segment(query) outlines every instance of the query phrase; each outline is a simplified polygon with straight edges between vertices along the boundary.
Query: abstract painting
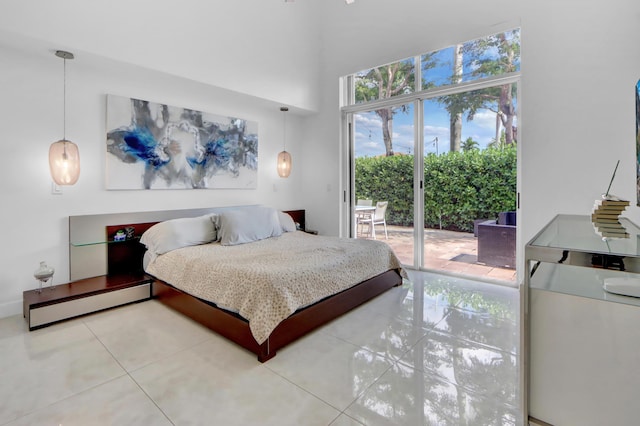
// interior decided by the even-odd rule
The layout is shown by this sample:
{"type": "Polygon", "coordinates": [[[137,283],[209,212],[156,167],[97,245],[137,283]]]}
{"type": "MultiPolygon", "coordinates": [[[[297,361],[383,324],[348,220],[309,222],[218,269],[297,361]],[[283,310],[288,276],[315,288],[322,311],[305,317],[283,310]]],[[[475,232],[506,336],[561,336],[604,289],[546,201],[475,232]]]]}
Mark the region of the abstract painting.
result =
{"type": "Polygon", "coordinates": [[[190,189],[245,188],[252,189],[257,187],[258,145],[258,123],[234,117],[224,117],[199,111],[107,94],[107,189],[190,189]]]}

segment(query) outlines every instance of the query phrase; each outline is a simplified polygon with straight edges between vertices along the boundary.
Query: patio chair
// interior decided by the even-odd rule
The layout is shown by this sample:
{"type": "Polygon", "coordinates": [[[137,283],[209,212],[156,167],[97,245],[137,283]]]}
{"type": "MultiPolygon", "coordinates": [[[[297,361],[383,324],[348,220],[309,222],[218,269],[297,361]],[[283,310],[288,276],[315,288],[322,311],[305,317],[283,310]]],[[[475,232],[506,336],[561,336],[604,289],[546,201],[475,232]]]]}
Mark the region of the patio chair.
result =
{"type": "Polygon", "coordinates": [[[369,226],[370,234],[373,239],[375,239],[375,225],[383,225],[385,233],[385,238],[388,239],[388,234],[386,224],[386,210],[388,205],[388,201],[378,201],[373,215],[368,218],[361,219],[361,223],[369,226]]]}
{"type": "Polygon", "coordinates": [[[358,199],[356,203],[356,211],[355,215],[356,231],[358,234],[362,234],[363,223],[368,221],[371,217],[371,211],[369,210],[358,211],[358,207],[369,207],[373,206],[373,201],[370,199],[358,199]]]}

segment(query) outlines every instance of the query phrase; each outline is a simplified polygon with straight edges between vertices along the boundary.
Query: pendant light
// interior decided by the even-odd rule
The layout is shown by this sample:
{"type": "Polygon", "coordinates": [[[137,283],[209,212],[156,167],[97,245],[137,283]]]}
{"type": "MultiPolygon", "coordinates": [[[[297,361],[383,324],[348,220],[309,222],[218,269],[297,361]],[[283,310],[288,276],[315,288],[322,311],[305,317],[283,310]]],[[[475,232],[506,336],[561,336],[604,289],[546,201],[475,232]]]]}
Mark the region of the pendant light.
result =
{"type": "Polygon", "coordinates": [[[59,185],[72,185],[77,182],[80,172],[80,160],[78,148],[76,144],[66,139],[66,60],[75,58],[73,54],[69,52],[58,50],[55,55],[63,59],[64,63],[63,108],[63,138],[60,140],[51,144],[49,151],[49,163],[51,175],[55,183],[59,185]]]}
{"type": "Polygon", "coordinates": [[[286,107],[281,107],[280,110],[284,113],[283,136],[283,151],[278,154],[277,163],[277,167],[278,175],[283,178],[287,178],[290,174],[291,170],[291,156],[286,150],[286,113],[289,109],[286,107]]]}

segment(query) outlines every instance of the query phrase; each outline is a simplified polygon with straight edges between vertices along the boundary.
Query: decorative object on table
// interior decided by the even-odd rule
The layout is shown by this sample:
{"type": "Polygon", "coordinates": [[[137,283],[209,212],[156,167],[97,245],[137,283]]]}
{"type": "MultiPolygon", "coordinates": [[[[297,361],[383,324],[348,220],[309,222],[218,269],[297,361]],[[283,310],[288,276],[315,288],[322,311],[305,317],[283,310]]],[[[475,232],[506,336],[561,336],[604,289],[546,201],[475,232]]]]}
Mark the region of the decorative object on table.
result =
{"type": "Polygon", "coordinates": [[[127,238],[125,230],[121,229],[122,230],[118,230],[114,235],[114,241],[125,241],[127,238]]]}
{"type": "Polygon", "coordinates": [[[596,200],[591,218],[596,231],[601,237],[618,238],[629,238],[629,234],[623,225],[620,223],[619,218],[623,210],[629,205],[629,201],[621,200],[596,200]]]}
{"type": "Polygon", "coordinates": [[[257,185],[258,147],[258,122],[232,117],[225,117],[185,108],[181,108],[137,99],[107,95],[107,138],[106,143],[107,189],[214,189],[218,188],[255,189],[257,185]]]}
{"type": "Polygon", "coordinates": [[[125,231],[127,241],[128,240],[130,240],[134,238],[135,236],[135,228],[130,226],[129,227],[125,227],[124,231],[125,231]]]}
{"type": "Polygon", "coordinates": [[[292,165],[291,159],[291,155],[286,150],[286,113],[289,109],[286,107],[281,107],[280,110],[284,113],[283,126],[283,150],[278,154],[277,161],[277,171],[279,176],[283,178],[287,178],[290,174],[292,165]]]}
{"type": "Polygon", "coordinates": [[[51,176],[55,183],[59,185],[73,185],[77,182],[80,172],[80,162],[79,151],[77,145],[66,138],[66,59],[74,59],[74,55],[69,52],[58,50],[54,54],[64,60],[63,83],[63,138],[60,140],[51,144],[49,151],[49,163],[51,176]]]}
{"type": "Polygon", "coordinates": [[[594,209],[591,216],[592,222],[596,233],[603,238],[629,238],[629,234],[619,220],[621,214],[626,208],[630,204],[628,200],[623,200],[613,195],[609,192],[614,179],[619,164],[618,160],[608,187],[606,193],[602,194],[602,199],[594,201],[594,209]]]}
{"type": "MultiPolygon", "coordinates": [[[[39,287],[36,291],[41,294],[44,285],[51,280],[53,276],[55,271],[53,267],[48,266],[45,261],[41,261],[39,266],[34,272],[34,276],[39,282],[39,287]]],[[[55,287],[51,286],[50,288],[52,289],[55,287]]]]}

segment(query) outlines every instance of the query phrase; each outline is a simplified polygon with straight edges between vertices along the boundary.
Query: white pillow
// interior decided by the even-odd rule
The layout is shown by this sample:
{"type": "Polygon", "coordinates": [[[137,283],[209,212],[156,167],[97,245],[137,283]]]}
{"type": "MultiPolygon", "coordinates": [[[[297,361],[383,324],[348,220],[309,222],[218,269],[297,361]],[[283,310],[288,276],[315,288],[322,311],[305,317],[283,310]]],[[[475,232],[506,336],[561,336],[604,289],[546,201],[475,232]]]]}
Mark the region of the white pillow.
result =
{"type": "Polygon", "coordinates": [[[169,220],[155,224],[143,233],[140,242],[146,246],[148,251],[157,256],[178,248],[209,243],[217,239],[216,228],[211,215],[206,215],[193,218],[182,218],[169,220]]]}
{"type": "Polygon", "coordinates": [[[280,223],[282,227],[282,231],[285,232],[293,232],[297,230],[296,225],[291,216],[285,212],[279,211],[278,214],[280,223]]]}
{"type": "Polygon", "coordinates": [[[282,226],[279,219],[277,210],[269,207],[257,206],[252,207],[223,211],[219,213],[216,219],[217,229],[221,244],[225,246],[237,245],[282,235],[282,226]]]}

